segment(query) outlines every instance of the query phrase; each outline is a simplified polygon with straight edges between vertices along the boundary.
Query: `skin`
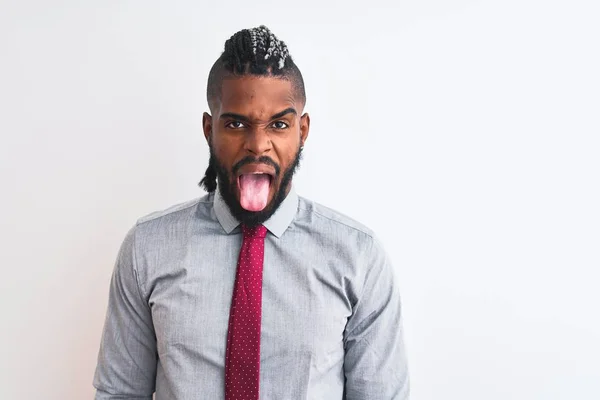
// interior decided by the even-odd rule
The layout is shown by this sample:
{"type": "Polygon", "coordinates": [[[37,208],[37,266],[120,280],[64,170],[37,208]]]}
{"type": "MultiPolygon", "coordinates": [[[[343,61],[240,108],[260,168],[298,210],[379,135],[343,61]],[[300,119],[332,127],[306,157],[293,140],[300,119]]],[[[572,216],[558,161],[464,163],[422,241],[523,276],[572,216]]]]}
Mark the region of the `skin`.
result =
{"type": "MultiPolygon", "coordinates": [[[[287,80],[276,77],[241,76],[223,80],[220,99],[215,99],[210,106],[212,115],[204,112],[203,119],[203,129],[205,138],[212,147],[217,161],[227,169],[232,186],[240,172],[247,173],[256,170],[265,170],[274,171],[273,165],[258,162],[258,157],[267,157],[284,172],[293,162],[299,147],[304,145],[309,133],[310,119],[308,113],[303,114],[304,104],[295,96],[292,83],[287,80]],[[253,160],[251,164],[244,163],[243,168],[234,171],[234,167],[248,156],[253,160]]],[[[267,203],[267,208],[280,188],[283,172],[272,179],[267,203]]],[[[235,196],[239,203],[240,199],[239,185],[235,183],[235,196]]],[[[285,195],[289,192],[291,185],[285,187],[285,195]]]]}

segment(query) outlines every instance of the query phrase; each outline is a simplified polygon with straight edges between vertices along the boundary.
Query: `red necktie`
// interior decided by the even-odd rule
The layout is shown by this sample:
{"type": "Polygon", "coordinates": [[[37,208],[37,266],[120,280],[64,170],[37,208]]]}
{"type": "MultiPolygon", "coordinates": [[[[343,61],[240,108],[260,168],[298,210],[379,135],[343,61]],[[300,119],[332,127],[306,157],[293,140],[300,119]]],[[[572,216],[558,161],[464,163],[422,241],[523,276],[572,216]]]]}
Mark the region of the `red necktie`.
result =
{"type": "Polygon", "coordinates": [[[260,339],[261,323],[262,287],[262,277],[264,254],[264,240],[267,230],[263,225],[255,227],[247,227],[242,224],[243,240],[240,252],[230,312],[225,365],[225,400],[259,400],[260,339]]]}

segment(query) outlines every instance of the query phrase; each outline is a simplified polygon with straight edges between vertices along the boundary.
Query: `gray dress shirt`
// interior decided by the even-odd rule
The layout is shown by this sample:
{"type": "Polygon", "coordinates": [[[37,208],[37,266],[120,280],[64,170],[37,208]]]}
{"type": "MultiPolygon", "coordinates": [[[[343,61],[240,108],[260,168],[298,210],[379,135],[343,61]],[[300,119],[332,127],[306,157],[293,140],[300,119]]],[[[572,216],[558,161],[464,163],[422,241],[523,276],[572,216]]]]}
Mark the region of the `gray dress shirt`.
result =
{"type": "MultiPolygon", "coordinates": [[[[386,252],[371,230],[347,216],[297,195],[293,187],[274,215],[264,223],[268,230],[265,245],[263,282],[260,370],[260,399],[379,400],[408,400],[409,382],[402,332],[400,295],[394,271],[386,252]]],[[[109,290],[109,302],[93,384],[96,389],[96,399],[151,399],[154,391],[156,400],[224,399],[224,365],[229,312],[242,237],[239,222],[234,219],[218,191],[140,218],[127,234],[119,251],[109,290]]]]}

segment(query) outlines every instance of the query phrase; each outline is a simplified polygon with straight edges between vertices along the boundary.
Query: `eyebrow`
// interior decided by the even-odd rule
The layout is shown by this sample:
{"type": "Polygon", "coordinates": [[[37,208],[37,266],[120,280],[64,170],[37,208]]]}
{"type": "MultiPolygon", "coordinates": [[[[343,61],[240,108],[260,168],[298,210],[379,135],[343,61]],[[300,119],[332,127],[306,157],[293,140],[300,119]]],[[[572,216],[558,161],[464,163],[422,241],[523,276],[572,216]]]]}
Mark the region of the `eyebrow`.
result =
{"type": "MultiPolygon", "coordinates": [[[[232,113],[222,113],[219,118],[222,119],[226,119],[228,118],[246,122],[250,122],[250,119],[246,116],[240,114],[232,113]]],[[[294,108],[290,107],[282,111],[271,116],[270,120],[278,119],[288,114],[292,114],[297,115],[297,111],[294,108]]]]}

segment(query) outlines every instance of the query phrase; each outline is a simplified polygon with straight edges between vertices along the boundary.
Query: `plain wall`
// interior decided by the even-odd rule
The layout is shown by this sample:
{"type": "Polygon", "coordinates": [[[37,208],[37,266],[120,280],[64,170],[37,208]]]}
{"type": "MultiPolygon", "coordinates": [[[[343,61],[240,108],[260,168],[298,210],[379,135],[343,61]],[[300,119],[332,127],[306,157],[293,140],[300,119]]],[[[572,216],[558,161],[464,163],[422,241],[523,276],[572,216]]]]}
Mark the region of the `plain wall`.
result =
{"type": "Polygon", "coordinates": [[[287,43],[305,78],[312,127],[295,185],[299,194],[341,211],[377,231],[398,270],[403,292],[404,322],[414,400],[579,400],[600,398],[600,250],[600,120],[599,10],[596,1],[507,0],[503,1],[284,1],[112,1],[2,1],[0,7],[0,158],[1,168],[0,399],[81,399],[93,397],[92,381],[107,303],[109,282],[120,242],[138,217],[205,194],[197,185],[208,163],[208,150],[201,131],[207,73],[226,41],[237,30],[265,24],[287,43]]]}

